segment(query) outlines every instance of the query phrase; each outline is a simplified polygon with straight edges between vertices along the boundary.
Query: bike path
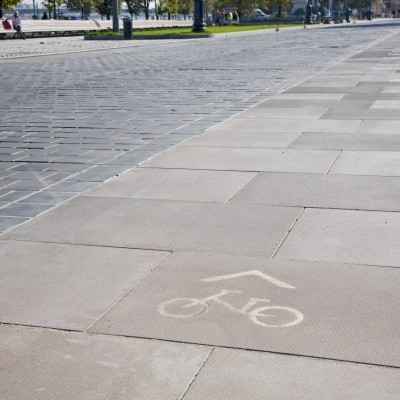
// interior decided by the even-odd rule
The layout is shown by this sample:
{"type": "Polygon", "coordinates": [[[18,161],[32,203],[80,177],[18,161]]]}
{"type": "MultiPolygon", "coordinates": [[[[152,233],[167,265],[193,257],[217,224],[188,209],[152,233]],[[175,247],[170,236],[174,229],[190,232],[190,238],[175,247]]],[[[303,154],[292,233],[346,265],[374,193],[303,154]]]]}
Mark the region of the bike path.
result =
{"type": "Polygon", "coordinates": [[[0,330],[4,371],[0,376],[0,398],[31,398],[244,399],[292,398],[321,399],[397,399],[400,388],[399,371],[400,364],[399,341],[400,271],[398,197],[400,159],[396,147],[400,114],[399,43],[397,34],[306,81],[160,154],[136,168],[3,235],[0,248],[8,269],[2,278],[8,282],[0,330]]]}

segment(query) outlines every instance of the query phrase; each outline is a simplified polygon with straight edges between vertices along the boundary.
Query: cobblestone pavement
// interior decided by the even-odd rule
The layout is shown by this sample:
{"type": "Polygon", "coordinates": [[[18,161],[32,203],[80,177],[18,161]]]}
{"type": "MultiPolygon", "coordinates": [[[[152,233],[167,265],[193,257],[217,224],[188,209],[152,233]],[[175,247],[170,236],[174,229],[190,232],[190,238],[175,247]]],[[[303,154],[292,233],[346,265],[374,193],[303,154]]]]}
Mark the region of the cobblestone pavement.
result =
{"type": "Polygon", "coordinates": [[[283,30],[196,40],[145,42],[131,44],[84,42],[80,38],[42,39],[23,42],[15,41],[0,44],[1,52],[16,55],[66,53],[80,51],[80,53],[1,60],[0,65],[2,92],[0,103],[0,232],[6,231],[30,219],[108,179],[127,170],[162,151],[306,79],[326,68],[396,33],[399,26],[390,23],[383,25],[344,26],[340,28],[283,30]]]}

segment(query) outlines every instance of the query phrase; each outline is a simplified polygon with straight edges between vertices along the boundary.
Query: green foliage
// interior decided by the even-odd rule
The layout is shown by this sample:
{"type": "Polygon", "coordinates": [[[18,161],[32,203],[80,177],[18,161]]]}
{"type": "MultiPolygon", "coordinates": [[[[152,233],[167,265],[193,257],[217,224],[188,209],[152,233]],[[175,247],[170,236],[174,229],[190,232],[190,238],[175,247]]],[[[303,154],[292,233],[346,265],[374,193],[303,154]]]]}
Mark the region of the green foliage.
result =
{"type": "Polygon", "coordinates": [[[80,11],[84,10],[85,12],[90,13],[95,9],[95,2],[92,0],[66,0],[65,4],[68,9],[74,11],[80,11]]]}
{"type": "Polygon", "coordinates": [[[112,14],[112,0],[94,0],[94,8],[102,17],[105,16],[109,20],[112,14]]]}
{"type": "Polygon", "coordinates": [[[141,0],[124,0],[128,9],[128,11],[131,16],[136,15],[137,17],[142,10],[142,4],[141,0]]]}
{"type": "Polygon", "coordinates": [[[52,0],[43,0],[42,2],[43,6],[49,11],[50,14],[54,9],[54,1],[52,0]]]}
{"type": "MultiPolygon", "coordinates": [[[[194,9],[194,1],[192,0],[180,0],[179,3],[179,12],[184,15],[188,15],[193,13],[194,9]]],[[[208,7],[206,7],[211,10],[213,9],[208,7]]]]}
{"type": "Polygon", "coordinates": [[[177,14],[179,10],[179,0],[164,0],[166,11],[167,12],[170,14],[177,14]]]}
{"type": "Polygon", "coordinates": [[[2,9],[8,10],[12,10],[20,1],[21,0],[0,0],[0,18],[4,17],[3,16],[2,13],[2,9]]]}

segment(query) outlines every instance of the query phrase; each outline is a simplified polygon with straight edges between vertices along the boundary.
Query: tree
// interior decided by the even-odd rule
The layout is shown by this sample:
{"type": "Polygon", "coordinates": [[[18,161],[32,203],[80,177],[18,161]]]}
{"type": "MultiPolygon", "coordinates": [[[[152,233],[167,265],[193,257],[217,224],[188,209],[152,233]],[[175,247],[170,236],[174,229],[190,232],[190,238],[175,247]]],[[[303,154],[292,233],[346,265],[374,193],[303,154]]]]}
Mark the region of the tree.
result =
{"type": "Polygon", "coordinates": [[[179,10],[179,0],[165,0],[166,10],[168,14],[168,19],[170,19],[171,14],[178,14],[179,10]]]}
{"type": "Polygon", "coordinates": [[[57,7],[57,14],[59,17],[60,13],[60,7],[64,5],[65,1],[63,0],[55,0],[55,3],[57,7]]]}
{"type": "Polygon", "coordinates": [[[139,14],[142,10],[142,4],[141,0],[124,0],[127,6],[128,10],[128,11],[132,18],[133,15],[138,16],[139,14]]]}
{"type": "Polygon", "coordinates": [[[149,19],[149,12],[150,4],[150,0],[142,0],[142,9],[145,14],[146,21],[147,20],[149,19]]]}
{"type": "Polygon", "coordinates": [[[0,0],[0,18],[3,18],[2,9],[9,10],[13,9],[20,1],[21,0],[0,0]]]}
{"type": "Polygon", "coordinates": [[[94,1],[94,9],[100,14],[103,19],[104,15],[108,21],[111,19],[112,11],[112,0],[97,0],[99,1],[94,1]]]}
{"type": "Polygon", "coordinates": [[[66,0],[65,2],[67,9],[71,10],[72,11],[80,11],[82,14],[82,19],[84,15],[84,14],[93,12],[94,8],[94,1],[92,0],[66,0]]]}
{"type": "Polygon", "coordinates": [[[45,8],[49,11],[49,18],[51,18],[52,13],[55,8],[54,3],[55,5],[54,0],[43,0],[42,3],[45,8]]]}
{"type": "Polygon", "coordinates": [[[193,0],[180,0],[179,5],[179,13],[181,13],[185,18],[186,20],[186,16],[192,14],[194,9],[194,4],[193,0]]]}

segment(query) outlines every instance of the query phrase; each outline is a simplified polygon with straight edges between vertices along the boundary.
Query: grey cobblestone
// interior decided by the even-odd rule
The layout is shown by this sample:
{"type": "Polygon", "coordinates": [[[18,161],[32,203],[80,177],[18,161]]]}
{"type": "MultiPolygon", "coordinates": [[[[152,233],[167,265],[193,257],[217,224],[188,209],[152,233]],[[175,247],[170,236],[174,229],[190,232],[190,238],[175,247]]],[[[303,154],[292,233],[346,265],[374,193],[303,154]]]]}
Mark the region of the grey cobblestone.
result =
{"type": "MultiPolygon", "coordinates": [[[[376,29],[373,25],[364,25],[361,29],[349,26],[338,29],[307,29],[285,30],[185,41],[154,41],[146,43],[117,43],[85,42],[78,38],[71,38],[4,42],[0,45],[3,54],[13,53],[18,58],[1,60],[2,95],[0,101],[0,210],[11,209],[21,203],[43,203],[55,205],[72,197],[92,186],[141,163],[155,154],[202,132],[208,128],[310,77],[331,65],[356,54],[367,47],[396,33],[398,28],[396,24],[389,23],[376,29]],[[57,56],[22,58],[27,53],[34,55],[65,53],[57,56]],[[71,53],[85,51],[84,56],[71,53]]],[[[8,229],[22,220],[13,218],[1,223],[0,232],[8,229]]]]}

